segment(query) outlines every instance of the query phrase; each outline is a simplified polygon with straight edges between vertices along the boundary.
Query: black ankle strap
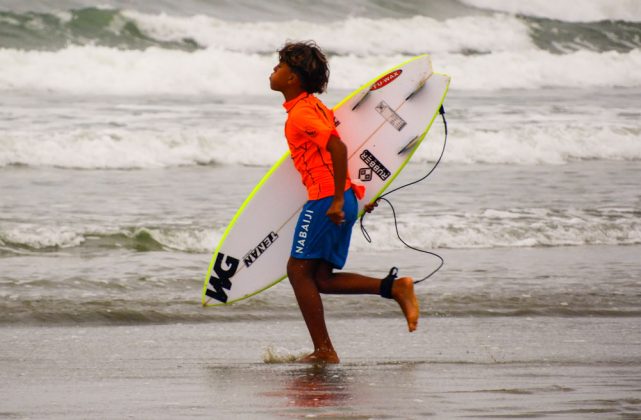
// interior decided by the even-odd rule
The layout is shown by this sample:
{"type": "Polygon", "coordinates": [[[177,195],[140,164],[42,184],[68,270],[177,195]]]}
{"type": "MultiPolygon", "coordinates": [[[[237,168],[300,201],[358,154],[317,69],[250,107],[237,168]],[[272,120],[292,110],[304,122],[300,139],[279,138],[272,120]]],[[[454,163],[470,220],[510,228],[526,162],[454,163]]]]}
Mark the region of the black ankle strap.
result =
{"type": "Polygon", "coordinates": [[[382,280],[380,288],[380,294],[382,298],[392,299],[392,289],[394,280],[397,278],[398,271],[398,267],[392,267],[390,270],[388,275],[382,280]]]}

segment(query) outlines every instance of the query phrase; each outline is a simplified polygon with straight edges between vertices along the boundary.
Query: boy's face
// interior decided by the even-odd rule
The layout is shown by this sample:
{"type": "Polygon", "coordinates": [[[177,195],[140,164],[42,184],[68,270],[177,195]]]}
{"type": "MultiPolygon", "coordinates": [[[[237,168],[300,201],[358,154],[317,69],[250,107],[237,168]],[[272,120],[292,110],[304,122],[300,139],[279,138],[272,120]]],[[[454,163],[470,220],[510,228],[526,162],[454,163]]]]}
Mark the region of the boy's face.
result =
{"type": "Polygon", "coordinates": [[[269,78],[270,82],[270,89],[277,91],[283,91],[294,84],[298,80],[297,76],[287,64],[283,62],[279,62],[273,69],[273,71],[269,78]]]}

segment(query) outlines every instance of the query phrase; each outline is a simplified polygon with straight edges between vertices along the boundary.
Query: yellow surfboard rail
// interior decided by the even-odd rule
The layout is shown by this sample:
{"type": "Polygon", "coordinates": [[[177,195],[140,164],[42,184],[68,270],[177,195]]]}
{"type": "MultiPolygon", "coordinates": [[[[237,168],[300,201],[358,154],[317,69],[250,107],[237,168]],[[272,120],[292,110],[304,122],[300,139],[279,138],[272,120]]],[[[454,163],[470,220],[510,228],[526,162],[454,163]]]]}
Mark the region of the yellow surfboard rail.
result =
{"type": "MultiPolygon", "coordinates": [[[[241,215],[257,193],[265,183],[290,155],[288,150],[268,171],[250,193],[237,211],[225,230],[214,252],[210,262],[203,286],[201,302],[204,307],[223,306],[230,305],[236,302],[249,298],[266,290],[274,286],[287,277],[285,275],[259,290],[228,302],[208,303],[206,292],[216,258],[227,237],[241,215]]],[[[429,131],[434,121],[439,113],[438,109],[442,106],[449,88],[451,78],[447,74],[432,72],[436,74],[448,77],[446,88],[440,100],[438,108],[408,155],[401,165],[384,185],[383,187],[370,202],[376,201],[396,178],[408,163],[429,131]]],[[[426,57],[431,60],[429,54],[423,54],[411,58],[394,67],[387,70],[381,73],[364,84],[352,92],[333,107],[334,112],[359,93],[365,89],[369,89],[374,83],[387,74],[396,70],[416,60],[426,57]]]]}

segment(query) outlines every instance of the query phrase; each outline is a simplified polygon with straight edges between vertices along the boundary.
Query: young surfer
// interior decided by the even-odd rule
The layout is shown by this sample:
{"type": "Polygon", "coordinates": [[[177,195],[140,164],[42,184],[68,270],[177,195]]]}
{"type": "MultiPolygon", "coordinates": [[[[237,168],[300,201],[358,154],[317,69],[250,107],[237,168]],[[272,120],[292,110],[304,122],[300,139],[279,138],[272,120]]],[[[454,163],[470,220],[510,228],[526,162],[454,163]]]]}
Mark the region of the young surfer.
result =
{"type": "MultiPolygon", "coordinates": [[[[413,280],[408,277],[396,278],[395,269],[383,280],[352,273],[335,273],[334,269],[341,269],[345,264],[353,226],[357,218],[358,209],[357,200],[363,197],[364,187],[352,183],[347,172],[347,149],[336,130],[333,114],[313,93],[324,93],[329,77],[327,58],[314,42],[286,43],[279,53],[279,61],[270,77],[270,89],[283,93],[285,101],[283,105],[288,114],[285,126],[285,134],[295,167],[300,173],[308,194],[308,201],[303,208],[296,226],[290,257],[287,266],[287,273],[314,345],[314,352],[299,361],[306,362],[339,363],[339,359],[330,339],[325,323],[323,306],[320,293],[333,294],[377,294],[397,301],[406,317],[409,332],[416,330],[419,314],[418,303],[414,293],[413,280]]],[[[367,204],[364,209],[371,211],[376,204],[367,204]]]]}

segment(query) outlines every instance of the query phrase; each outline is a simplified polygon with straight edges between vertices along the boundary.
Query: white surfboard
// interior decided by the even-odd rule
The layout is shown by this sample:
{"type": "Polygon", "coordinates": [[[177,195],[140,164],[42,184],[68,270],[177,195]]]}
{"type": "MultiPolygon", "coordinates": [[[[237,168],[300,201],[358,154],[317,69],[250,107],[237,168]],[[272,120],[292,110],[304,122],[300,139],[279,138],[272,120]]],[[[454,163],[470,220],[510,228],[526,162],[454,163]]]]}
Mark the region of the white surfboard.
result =
{"type": "MultiPolygon", "coordinates": [[[[365,198],[359,202],[359,213],[366,203],[374,201],[391,183],[407,163],[427,133],[438,113],[449,87],[450,76],[433,72],[429,55],[422,55],[413,58],[385,72],[357,89],[334,107],[338,133],[348,149],[348,167],[351,178],[367,186],[365,198]]],[[[307,199],[307,193],[288,151],[268,172],[245,200],[228,226],[213,255],[202,291],[202,303],[206,306],[230,304],[256,294],[274,285],[286,277],[286,265],[289,257],[295,225],[299,214],[307,199]]]]}

